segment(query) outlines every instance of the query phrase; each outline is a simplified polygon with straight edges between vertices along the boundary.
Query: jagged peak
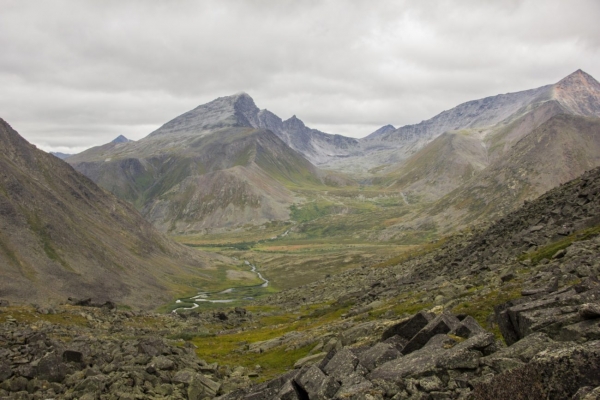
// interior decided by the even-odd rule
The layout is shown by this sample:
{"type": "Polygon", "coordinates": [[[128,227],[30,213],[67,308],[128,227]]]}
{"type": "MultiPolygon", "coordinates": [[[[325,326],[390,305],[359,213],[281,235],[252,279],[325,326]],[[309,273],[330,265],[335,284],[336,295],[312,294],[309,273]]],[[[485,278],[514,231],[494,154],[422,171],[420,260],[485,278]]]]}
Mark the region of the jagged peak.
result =
{"type": "Polygon", "coordinates": [[[293,116],[283,122],[285,125],[292,126],[305,127],[305,125],[302,120],[301,120],[295,115],[293,115],[293,116]]]}

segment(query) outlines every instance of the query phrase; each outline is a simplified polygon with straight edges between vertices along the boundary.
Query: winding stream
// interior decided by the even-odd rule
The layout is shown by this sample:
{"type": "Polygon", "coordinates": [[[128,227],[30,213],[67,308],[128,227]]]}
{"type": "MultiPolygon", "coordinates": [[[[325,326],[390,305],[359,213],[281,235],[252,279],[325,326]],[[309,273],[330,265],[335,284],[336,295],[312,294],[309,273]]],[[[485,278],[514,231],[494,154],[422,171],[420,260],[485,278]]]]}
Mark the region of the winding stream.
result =
{"type": "Polygon", "coordinates": [[[176,304],[192,304],[192,307],[181,307],[175,309],[171,312],[175,313],[179,310],[191,310],[197,308],[201,302],[218,303],[229,303],[240,300],[251,300],[253,297],[248,296],[248,292],[261,288],[267,288],[270,281],[263,277],[261,273],[257,271],[257,267],[246,260],[244,262],[247,266],[251,267],[250,272],[255,273],[259,279],[263,281],[261,284],[248,286],[232,287],[219,292],[209,292],[201,291],[195,296],[187,298],[177,299],[176,304]],[[226,298],[217,298],[219,297],[228,297],[226,298]],[[240,294],[236,296],[237,292],[240,294]]]}

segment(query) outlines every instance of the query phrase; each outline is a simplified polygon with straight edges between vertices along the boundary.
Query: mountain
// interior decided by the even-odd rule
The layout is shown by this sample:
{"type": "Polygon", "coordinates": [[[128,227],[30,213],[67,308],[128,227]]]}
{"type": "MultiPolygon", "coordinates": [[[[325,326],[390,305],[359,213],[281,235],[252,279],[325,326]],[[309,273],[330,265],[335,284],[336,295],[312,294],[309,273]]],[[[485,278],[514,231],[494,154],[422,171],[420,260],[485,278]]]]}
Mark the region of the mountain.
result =
{"type": "Polygon", "coordinates": [[[358,145],[358,140],[338,135],[333,135],[309,128],[299,119],[295,115],[284,121],[276,115],[267,110],[259,110],[250,96],[244,92],[233,96],[222,97],[194,109],[165,124],[150,135],[162,135],[176,132],[180,134],[195,133],[217,128],[240,126],[258,129],[267,129],[274,133],[290,147],[300,153],[312,163],[317,165],[333,157],[343,157],[349,155],[349,150],[358,145]]]}
{"type": "Polygon", "coordinates": [[[590,169],[600,166],[600,118],[566,114],[557,114],[542,124],[515,144],[505,157],[498,159],[473,177],[443,197],[428,212],[440,219],[446,219],[451,215],[455,216],[447,227],[463,224],[482,219],[494,220],[517,208],[525,201],[533,199],[549,190],[573,179],[590,169]]]}
{"type": "MultiPolygon", "coordinates": [[[[387,124],[362,140],[327,134],[308,128],[295,116],[285,121],[268,111],[259,109],[246,93],[220,98],[196,108],[170,121],[140,141],[95,148],[69,158],[68,162],[106,189],[131,202],[162,231],[176,233],[207,232],[240,227],[246,224],[259,225],[272,220],[287,220],[290,214],[289,206],[305,197],[307,188],[327,191],[326,185],[344,184],[349,181],[338,173],[351,174],[365,185],[388,194],[396,192],[402,197],[404,205],[430,205],[438,200],[440,205],[421,212],[415,221],[427,221],[425,225],[439,227],[490,218],[495,210],[505,212],[597,164],[594,154],[586,148],[595,149],[594,122],[575,118],[563,120],[560,115],[588,118],[600,117],[600,83],[579,69],[555,84],[520,92],[504,94],[467,102],[419,124],[397,128],[387,124]],[[509,183],[487,184],[483,200],[487,205],[493,199],[500,199],[507,205],[500,207],[486,206],[484,212],[471,214],[464,205],[481,203],[467,197],[476,195],[478,186],[495,179],[494,174],[502,181],[510,175],[527,187],[520,195],[512,194],[509,183]],[[528,180],[517,175],[519,170],[542,176],[552,169],[561,170],[551,179],[528,180]],[[547,143],[536,130],[547,123],[557,129],[554,140],[547,143]],[[558,143],[576,155],[573,160],[558,155],[561,149],[553,147],[558,143]],[[539,162],[533,166],[526,158],[534,156],[539,162]],[[441,208],[443,212],[432,216],[431,212],[441,208]],[[452,199],[463,202],[455,207],[452,199]],[[577,129],[584,129],[579,137],[577,129]],[[311,160],[323,170],[317,169],[311,160]]],[[[408,216],[398,219],[386,218],[383,238],[406,225],[408,216]]],[[[338,204],[350,201],[350,197],[326,200],[338,204]]]]}
{"type": "Polygon", "coordinates": [[[285,220],[289,218],[289,208],[298,198],[293,189],[321,186],[345,182],[334,175],[322,173],[299,153],[292,149],[272,131],[259,127],[260,112],[250,96],[243,94],[220,98],[196,108],[168,122],[140,141],[90,149],[67,159],[75,168],[118,196],[131,202],[156,226],[163,231],[183,233],[212,231],[239,227],[247,224],[258,225],[274,220],[285,220]]]}
{"type": "Polygon", "coordinates": [[[379,137],[387,135],[396,130],[397,128],[390,124],[383,126],[370,134],[366,137],[379,137]]]}
{"type": "Polygon", "coordinates": [[[177,294],[190,291],[209,278],[207,271],[230,262],[226,259],[191,250],[166,238],[141,217],[133,207],[102,189],[61,160],[38,149],[26,141],[4,121],[0,120],[0,199],[0,293],[2,297],[20,303],[47,303],[51,301],[65,301],[68,297],[91,298],[95,301],[109,300],[148,309],[169,301],[177,294]]]}
{"type": "MultiPolygon", "coordinates": [[[[500,155],[518,140],[552,116],[560,112],[588,116],[599,116],[600,92],[599,83],[592,77],[581,70],[577,70],[557,83],[519,92],[503,94],[467,102],[454,107],[418,124],[404,126],[393,130],[381,128],[359,141],[359,144],[346,159],[331,159],[322,165],[328,169],[352,171],[370,176],[388,173],[397,176],[403,174],[399,170],[404,163],[409,163],[408,159],[443,134],[455,132],[465,135],[477,136],[484,146],[490,151],[490,160],[500,155]]],[[[436,148],[441,148],[439,144],[434,144],[436,148]]],[[[427,153],[433,154],[430,148],[427,153]]]]}
{"type": "MultiPolygon", "coordinates": [[[[431,204],[409,225],[420,226],[434,224],[438,230],[445,232],[478,221],[491,221],[545,192],[578,176],[585,171],[600,165],[600,84],[594,78],[582,71],[578,70],[555,84],[543,88],[535,100],[493,126],[472,128],[444,132],[402,163],[395,164],[378,182],[407,194],[412,194],[431,204]]],[[[392,232],[405,229],[407,224],[387,229],[386,238],[392,232]]]]}
{"type": "MultiPolygon", "coordinates": [[[[131,142],[130,141],[130,140],[125,137],[126,136],[120,135],[119,136],[110,142],[103,146],[117,145],[115,144],[131,142]]],[[[70,154],[58,152],[51,152],[49,153],[63,160],[74,155],[75,154],[70,154]]]]}
{"type": "Polygon", "coordinates": [[[115,144],[122,143],[126,143],[131,141],[124,136],[123,135],[119,135],[119,136],[109,143],[115,144]]]}
{"type": "Polygon", "coordinates": [[[60,159],[66,159],[66,158],[71,156],[74,154],[70,154],[58,152],[51,152],[49,153],[60,159]]]}

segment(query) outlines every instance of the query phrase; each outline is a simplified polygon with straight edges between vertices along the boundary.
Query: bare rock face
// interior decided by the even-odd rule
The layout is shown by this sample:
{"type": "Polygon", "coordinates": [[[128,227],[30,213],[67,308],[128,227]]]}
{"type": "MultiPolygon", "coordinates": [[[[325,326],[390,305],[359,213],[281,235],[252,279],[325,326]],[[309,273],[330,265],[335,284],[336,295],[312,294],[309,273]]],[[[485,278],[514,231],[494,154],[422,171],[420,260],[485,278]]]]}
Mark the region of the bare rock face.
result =
{"type": "Polygon", "coordinates": [[[338,135],[333,135],[309,128],[299,119],[295,115],[284,121],[276,115],[267,110],[259,110],[250,96],[244,92],[232,96],[222,97],[187,112],[167,123],[149,135],[154,136],[177,134],[181,135],[192,134],[213,129],[229,127],[246,127],[258,129],[267,129],[274,133],[291,148],[299,152],[313,163],[318,164],[334,156],[347,156],[348,152],[358,144],[358,140],[338,135]]]}
{"type": "Polygon", "coordinates": [[[600,116],[600,83],[588,74],[581,70],[578,70],[566,77],[553,86],[553,96],[570,111],[575,114],[587,116],[600,116]]]}

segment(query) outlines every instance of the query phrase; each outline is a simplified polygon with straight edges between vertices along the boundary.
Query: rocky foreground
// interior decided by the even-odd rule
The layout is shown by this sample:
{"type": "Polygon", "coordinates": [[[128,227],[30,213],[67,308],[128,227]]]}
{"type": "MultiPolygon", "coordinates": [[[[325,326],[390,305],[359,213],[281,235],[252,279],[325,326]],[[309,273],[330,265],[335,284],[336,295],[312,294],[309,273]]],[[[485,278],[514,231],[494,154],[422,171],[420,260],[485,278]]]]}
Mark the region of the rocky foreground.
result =
{"type": "Polygon", "coordinates": [[[280,399],[285,400],[322,399],[351,399],[364,400],[387,399],[597,399],[600,393],[600,283],[596,279],[587,279],[578,285],[522,298],[496,307],[496,317],[508,346],[480,326],[472,317],[444,312],[438,315],[422,311],[384,331],[380,341],[372,346],[351,346],[332,349],[320,360],[248,390],[240,390],[219,398],[223,400],[280,399]]]}
{"type": "MultiPolygon", "coordinates": [[[[296,362],[296,368],[270,381],[253,386],[253,379],[260,376],[260,366],[255,370],[209,363],[199,358],[192,343],[172,338],[174,332],[200,331],[202,326],[219,324],[234,331],[255,317],[242,309],[183,317],[114,310],[111,306],[63,306],[25,311],[21,308],[1,307],[0,342],[0,398],[39,399],[218,399],[222,400],[299,399],[596,399],[600,394],[600,281],[590,276],[578,284],[559,289],[555,287],[495,306],[494,315],[504,340],[485,329],[470,315],[452,313],[439,307],[417,313],[394,323],[375,321],[350,324],[346,321],[328,326],[332,331],[322,337],[330,338],[327,350],[317,334],[312,336],[315,352],[296,362]]],[[[267,352],[270,347],[286,345],[307,335],[288,335],[277,339],[245,346],[251,352],[267,352]]]]}
{"type": "MultiPolygon", "coordinates": [[[[166,338],[184,330],[198,330],[198,323],[206,324],[219,321],[219,314],[208,314],[205,320],[188,321],[175,316],[116,310],[108,305],[103,307],[63,305],[49,308],[0,307],[0,343],[0,399],[14,399],[205,399],[250,383],[250,376],[258,376],[255,372],[241,368],[233,369],[213,363],[209,364],[197,356],[194,345],[182,340],[166,338]]],[[[244,320],[246,311],[238,310],[237,319],[244,320]]]]}

